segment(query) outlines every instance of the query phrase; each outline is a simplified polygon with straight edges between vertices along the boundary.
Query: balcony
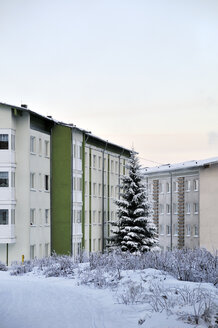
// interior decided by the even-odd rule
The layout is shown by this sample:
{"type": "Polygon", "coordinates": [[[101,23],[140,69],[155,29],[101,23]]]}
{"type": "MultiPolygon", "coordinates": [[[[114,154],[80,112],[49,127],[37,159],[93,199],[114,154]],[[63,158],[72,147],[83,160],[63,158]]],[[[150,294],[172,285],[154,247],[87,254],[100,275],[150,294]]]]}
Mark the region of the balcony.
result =
{"type": "Polygon", "coordinates": [[[14,224],[11,224],[7,225],[0,225],[0,244],[7,244],[5,243],[11,244],[16,242],[15,231],[15,226],[14,224]]]}

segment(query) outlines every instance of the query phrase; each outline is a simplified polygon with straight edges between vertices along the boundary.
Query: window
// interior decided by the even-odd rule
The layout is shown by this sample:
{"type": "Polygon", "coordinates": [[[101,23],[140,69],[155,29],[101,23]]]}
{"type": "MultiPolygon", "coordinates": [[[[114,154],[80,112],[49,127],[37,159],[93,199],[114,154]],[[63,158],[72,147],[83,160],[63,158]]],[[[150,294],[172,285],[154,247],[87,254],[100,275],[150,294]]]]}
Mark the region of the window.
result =
{"type": "Polygon", "coordinates": [[[42,140],[43,139],[39,138],[39,155],[43,154],[42,153],[42,140]]]}
{"type": "Polygon", "coordinates": [[[79,149],[79,159],[83,160],[82,159],[82,146],[80,144],[79,149]]]}
{"type": "Polygon", "coordinates": [[[195,225],[194,228],[194,235],[196,238],[199,234],[199,230],[197,225],[195,225]]]}
{"type": "Polygon", "coordinates": [[[174,192],[178,192],[178,182],[173,182],[173,188],[174,192]]]}
{"type": "Polygon", "coordinates": [[[42,209],[39,209],[39,225],[42,225],[42,209]]]}
{"type": "Polygon", "coordinates": [[[118,173],[118,162],[116,160],[115,165],[115,173],[118,173]]]}
{"type": "Polygon", "coordinates": [[[113,174],[114,170],[114,162],[115,161],[111,160],[111,171],[113,174]]]}
{"type": "Polygon", "coordinates": [[[30,187],[31,189],[35,189],[35,173],[30,173],[30,187]]]}
{"type": "Polygon", "coordinates": [[[93,183],[93,195],[96,196],[96,183],[93,183]]]}
{"type": "Polygon", "coordinates": [[[76,177],[73,177],[73,190],[76,190],[76,177]]]}
{"type": "Polygon", "coordinates": [[[171,210],[170,212],[171,208],[170,210],[170,204],[166,204],[166,210],[167,214],[170,214],[171,210]]]}
{"type": "Polygon", "coordinates": [[[0,209],[0,225],[8,225],[8,210],[6,209],[0,209]]]}
{"type": "Polygon", "coordinates": [[[190,214],[191,206],[190,208],[190,203],[186,203],[186,214],[190,214]]]}
{"type": "Polygon", "coordinates": [[[11,187],[14,188],[15,186],[15,172],[11,172],[11,187]]]}
{"type": "Polygon", "coordinates": [[[1,150],[8,149],[9,149],[8,134],[0,134],[0,148],[1,150]]]}
{"type": "Polygon", "coordinates": [[[45,224],[49,224],[49,209],[45,209],[45,224]]]}
{"type": "Polygon", "coordinates": [[[9,183],[8,172],[0,172],[0,187],[9,187],[9,183]]]}
{"type": "Polygon", "coordinates": [[[160,235],[164,235],[164,225],[160,224],[159,226],[159,230],[160,232],[159,231],[160,235]]]}
{"type": "Polygon", "coordinates": [[[88,164],[88,161],[87,152],[85,152],[85,166],[89,165],[88,164]]]}
{"type": "Polygon", "coordinates": [[[30,152],[32,153],[36,153],[36,138],[34,136],[30,136],[30,152]]]}
{"type": "Polygon", "coordinates": [[[101,251],[101,239],[99,237],[98,242],[98,250],[101,251]]]}
{"type": "Polygon", "coordinates": [[[166,226],[166,231],[167,235],[171,235],[171,226],[169,225],[166,226]]]}
{"type": "Polygon", "coordinates": [[[106,184],[104,184],[104,197],[106,197],[106,184]]]}
{"type": "Polygon", "coordinates": [[[198,203],[194,203],[194,214],[198,214],[199,208],[198,203]]]}
{"type": "Polygon", "coordinates": [[[164,192],[164,188],[163,183],[160,183],[160,193],[163,193],[164,192]]]}
{"type": "Polygon", "coordinates": [[[196,179],[193,181],[194,185],[194,191],[198,191],[199,183],[200,182],[196,179]]]}
{"type": "Polygon", "coordinates": [[[82,191],[82,178],[77,178],[77,190],[82,191]]]}
{"type": "Polygon", "coordinates": [[[101,211],[98,211],[98,223],[101,223],[101,211]]]}
{"type": "Polygon", "coordinates": [[[191,181],[189,180],[185,182],[185,187],[186,191],[190,191],[191,187],[191,181]]]}
{"type": "Polygon", "coordinates": [[[35,225],[35,209],[30,209],[30,225],[35,225]]]}
{"type": "Polygon", "coordinates": [[[174,214],[178,214],[178,208],[176,203],[174,203],[173,206],[173,212],[174,214]]]}
{"type": "Polygon", "coordinates": [[[111,215],[111,221],[114,221],[114,212],[112,210],[111,215]]]}
{"type": "Polygon", "coordinates": [[[15,224],[15,209],[12,209],[11,212],[11,224],[15,224]]]}
{"type": "Polygon", "coordinates": [[[168,181],[166,184],[166,192],[169,193],[170,193],[170,183],[168,181]]]}
{"type": "Polygon", "coordinates": [[[115,187],[111,186],[111,197],[114,197],[114,188],[115,187]]]}
{"type": "Polygon", "coordinates": [[[43,174],[39,173],[39,189],[42,190],[42,175],[43,174]]]}
{"type": "Polygon", "coordinates": [[[12,134],[11,137],[11,149],[15,151],[15,135],[12,134]]]}
{"type": "Polygon", "coordinates": [[[35,257],[35,245],[31,245],[30,248],[30,258],[32,261],[35,257]]]}
{"type": "Polygon", "coordinates": [[[162,204],[159,205],[160,214],[164,214],[164,205],[162,204]]]}
{"type": "Polygon", "coordinates": [[[106,171],[106,158],[104,158],[104,171],[106,171]]]}
{"type": "Polygon", "coordinates": [[[98,168],[101,169],[101,160],[102,160],[100,156],[99,155],[98,162],[98,168]]]}
{"type": "Polygon", "coordinates": [[[45,157],[49,157],[49,141],[45,141],[45,157]]]}
{"type": "MultiPolygon", "coordinates": [[[[85,182],[85,193],[87,196],[88,192],[88,184],[86,180],[85,182]]],[[[75,188],[74,189],[75,191],[75,188]]]]}
{"type": "Polygon", "coordinates": [[[75,143],[73,146],[73,157],[76,158],[77,158],[77,150],[76,152],[77,148],[75,143]]]}
{"type": "Polygon", "coordinates": [[[80,210],[78,210],[77,215],[77,223],[81,223],[82,221],[82,211],[80,210]]]}
{"type": "Polygon", "coordinates": [[[77,245],[77,255],[80,255],[81,254],[82,246],[81,242],[78,242],[77,245]]]}
{"type": "Polygon", "coordinates": [[[93,251],[97,250],[96,249],[96,239],[93,239],[93,251]]]}
{"type": "Polygon", "coordinates": [[[178,224],[174,224],[173,227],[174,232],[174,236],[177,236],[178,234],[178,224]]]}
{"type": "Polygon", "coordinates": [[[99,184],[98,187],[98,196],[101,197],[102,195],[101,184],[99,184]]]}
{"type": "Polygon", "coordinates": [[[96,155],[93,155],[93,168],[96,168],[96,155]]]}
{"type": "Polygon", "coordinates": [[[45,257],[48,257],[49,253],[49,243],[45,243],[45,257]]]}
{"type": "Polygon", "coordinates": [[[96,211],[94,209],[93,214],[93,223],[96,223],[96,211]]]}
{"type": "Polygon", "coordinates": [[[186,226],[186,235],[189,236],[191,235],[191,226],[192,225],[188,224],[186,226]]]}
{"type": "Polygon", "coordinates": [[[49,189],[49,176],[47,175],[45,175],[45,190],[48,191],[49,189]]]}

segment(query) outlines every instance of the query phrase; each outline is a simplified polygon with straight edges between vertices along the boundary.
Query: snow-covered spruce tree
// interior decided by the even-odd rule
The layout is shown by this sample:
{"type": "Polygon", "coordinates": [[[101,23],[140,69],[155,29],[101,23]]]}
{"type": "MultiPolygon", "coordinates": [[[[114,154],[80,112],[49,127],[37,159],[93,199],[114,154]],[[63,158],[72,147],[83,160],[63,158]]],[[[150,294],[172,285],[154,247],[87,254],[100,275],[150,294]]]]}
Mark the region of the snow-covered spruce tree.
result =
{"type": "Polygon", "coordinates": [[[113,234],[110,239],[110,248],[121,248],[122,251],[129,251],[132,253],[148,251],[157,246],[158,242],[156,226],[154,224],[151,217],[152,214],[151,207],[148,201],[145,184],[144,184],[139,161],[134,151],[132,151],[130,159],[127,165],[127,169],[129,170],[129,174],[122,177],[120,200],[116,200],[115,202],[118,207],[117,213],[118,215],[118,221],[110,223],[116,228],[112,229],[113,234]]]}

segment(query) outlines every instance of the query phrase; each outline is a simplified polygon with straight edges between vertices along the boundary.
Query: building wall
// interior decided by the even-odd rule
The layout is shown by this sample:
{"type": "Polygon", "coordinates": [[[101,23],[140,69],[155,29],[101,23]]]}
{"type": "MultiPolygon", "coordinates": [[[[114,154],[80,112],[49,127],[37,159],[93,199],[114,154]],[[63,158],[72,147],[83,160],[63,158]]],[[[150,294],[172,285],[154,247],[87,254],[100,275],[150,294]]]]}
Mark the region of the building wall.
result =
{"type": "Polygon", "coordinates": [[[200,246],[205,248],[212,252],[218,249],[218,185],[217,181],[218,173],[218,165],[207,168],[201,168],[200,171],[200,246]]]}

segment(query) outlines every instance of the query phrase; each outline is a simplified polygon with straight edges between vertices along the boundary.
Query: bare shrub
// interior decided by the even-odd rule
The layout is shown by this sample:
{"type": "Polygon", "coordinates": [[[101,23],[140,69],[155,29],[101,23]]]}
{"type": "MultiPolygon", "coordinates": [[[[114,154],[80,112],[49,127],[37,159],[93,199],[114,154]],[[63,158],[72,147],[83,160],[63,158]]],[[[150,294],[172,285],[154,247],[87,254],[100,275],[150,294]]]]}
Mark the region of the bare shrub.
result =
{"type": "Polygon", "coordinates": [[[7,271],[7,268],[5,264],[3,264],[0,260],[0,271],[7,271]]]}

